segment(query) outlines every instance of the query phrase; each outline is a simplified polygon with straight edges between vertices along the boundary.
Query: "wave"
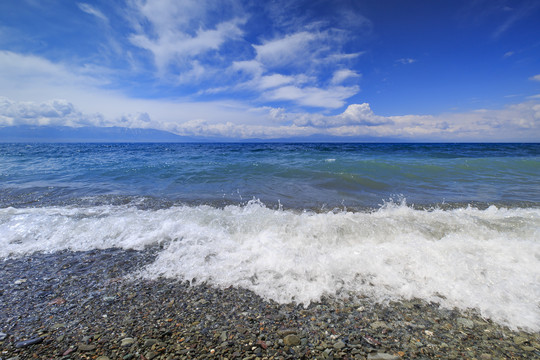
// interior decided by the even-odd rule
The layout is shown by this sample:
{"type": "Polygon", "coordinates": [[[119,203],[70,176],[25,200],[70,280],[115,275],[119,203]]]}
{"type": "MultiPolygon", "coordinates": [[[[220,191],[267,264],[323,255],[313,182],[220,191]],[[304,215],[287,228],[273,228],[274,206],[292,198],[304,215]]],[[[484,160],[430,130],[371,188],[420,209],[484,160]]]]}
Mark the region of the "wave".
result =
{"type": "Polygon", "coordinates": [[[321,212],[272,209],[257,200],[246,204],[217,207],[205,205],[179,205],[158,209],[142,209],[135,204],[87,206],[59,206],[32,208],[0,208],[0,257],[22,256],[36,252],[51,252],[64,250],[81,251],[94,249],[117,248],[141,250],[148,247],[157,247],[158,254],[154,262],[139,271],[136,276],[147,278],[164,277],[207,282],[220,287],[236,286],[250,289],[265,298],[281,302],[311,303],[325,296],[334,297],[353,295],[367,296],[378,302],[393,300],[418,298],[439,303],[444,307],[477,310],[483,316],[508,326],[537,331],[540,327],[540,208],[508,208],[492,206],[482,209],[470,206],[455,208],[416,209],[406,204],[390,202],[373,211],[337,211],[321,212]]]}

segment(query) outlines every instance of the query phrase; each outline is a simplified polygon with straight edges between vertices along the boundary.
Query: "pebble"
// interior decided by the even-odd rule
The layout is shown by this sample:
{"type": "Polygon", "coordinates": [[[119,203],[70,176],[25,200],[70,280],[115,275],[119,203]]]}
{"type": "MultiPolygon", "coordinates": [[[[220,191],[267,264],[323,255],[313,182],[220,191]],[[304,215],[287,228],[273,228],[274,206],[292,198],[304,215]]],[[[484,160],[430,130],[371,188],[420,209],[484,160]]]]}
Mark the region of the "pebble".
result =
{"type": "Polygon", "coordinates": [[[158,342],[158,340],[154,339],[146,339],[144,342],[144,346],[146,347],[150,347],[158,342]]]}
{"type": "Polygon", "coordinates": [[[77,350],[77,346],[73,346],[71,347],[70,347],[66,350],[64,351],[62,355],[64,356],[68,356],[70,354],[76,351],[77,350]]]}
{"type": "Polygon", "coordinates": [[[0,341],[2,341],[6,339],[8,335],[6,333],[0,332],[0,341]]]}
{"type": "Polygon", "coordinates": [[[96,345],[90,344],[78,344],[78,350],[81,351],[87,352],[92,351],[96,349],[96,345]]]}
{"type": "Polygon", "coordinates": [[[511,359],[540,359],[540,333],[514,330],[484,320],[476,313],[444,309],[435,304],[416,300],[377,304],[366,298],[324,299],[306,306],[295,304],[280,304],[262,299],[249,290],[237,288],[218,289],[201,282],[194,285],[165,279],[132,281],[122,278],[154,261],[152,250],[136,251],[110,249],[85,252],[64,252],[49,254],[33,254],[31,262],[21,259],[9,259],[0,264],[0,285],[3,300],[0,304],[0,329],[6,338],[0,343],[2,360],[17,356],[23,359],[40,358],[45,359],[58,358],[71,359],[78,358],[138,360],[209,359],[338,359],[386,360],[391,359],[476,359],[480,360],[511,359]],[[43,343],[36,347],[16,348],[17,343],[6,339],[28,339],[33,336],[42,337],[43,343]],[[22,286],[11,286],[18,278],[34,279],[37,275],[49,278],[46,288],[39,282],[29,281],[22,286]],[[54,306],[47,305],[51,299],[68,299],[54,306]]]}
{"type": "Polygon", "coordinates": [[[51,330],[56,330],[61,328],[65,328],[67,325],[64,323],[58,323],[54,324],[51,328],[51,330]]]}
{"type": "Polygon", "coordinates": [[[474,327],[474,323],[472,320],[460,317],[460,318],[457,319],[458,326],[459,325],[463,327],[471,329],[474,327]]]}
{"type": "Polygon", "coordinates": [[[146,353],[145,356],[146,359],[151,360],[157,357],[158,355],[159,354],[153,351],[150,351],[146,353]]]}
{"type": "Polygon", "coordinates": [[[375,330],[380,329],[387,329],[388,327],[388,326],[385,322],[381,321],[376,321],[372,323],[371,322],[370,327],[375,330]]]}
{"type": "Polygon", "coordinates": [[[283,343],[287,346],[296,346],[300,344],[301,342],[301,340],[297,335],[291,334],[286,336],[283,339],[283,343]]]}
{"type": "Polygon", "coordinates": [[[33,338],[28,340],[17,342],[15,345],[16,348],[22,348],[26,347],[43,342],[43,338],[39,337],[35,338],[33,338]]]}
{"type": "Polygon", "coordinates": [[[399,358],[399,356],[386,353],[376,352],[378,353],[369,353],[367,359],[370,360],[398,360],[399,358]]]}
{"type": "Polygon", "coordinates": [[[120,346],[123,347],[127,347],[132,345],[135,341],[135,339],[130,337],[128,337],[123,339],[122,338],[120,346]]]}

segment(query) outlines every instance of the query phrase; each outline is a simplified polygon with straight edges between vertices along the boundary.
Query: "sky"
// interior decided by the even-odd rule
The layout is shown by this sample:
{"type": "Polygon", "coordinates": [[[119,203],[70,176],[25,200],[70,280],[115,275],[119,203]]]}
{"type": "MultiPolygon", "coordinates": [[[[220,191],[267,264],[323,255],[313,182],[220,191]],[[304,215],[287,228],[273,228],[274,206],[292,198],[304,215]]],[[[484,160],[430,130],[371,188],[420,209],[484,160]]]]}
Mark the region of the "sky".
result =
{"type": "Polygon", "coordinates": [[[332,1],[268,0],[121,0],[115,1],[9,0],[0,2],[0,127],[17,125],[108,126],[161,129],[181,135],[232,139],[304,137],[318,135],[347,138],[416,141],[540,141],[540,0],[336,0],[332,1]]]}

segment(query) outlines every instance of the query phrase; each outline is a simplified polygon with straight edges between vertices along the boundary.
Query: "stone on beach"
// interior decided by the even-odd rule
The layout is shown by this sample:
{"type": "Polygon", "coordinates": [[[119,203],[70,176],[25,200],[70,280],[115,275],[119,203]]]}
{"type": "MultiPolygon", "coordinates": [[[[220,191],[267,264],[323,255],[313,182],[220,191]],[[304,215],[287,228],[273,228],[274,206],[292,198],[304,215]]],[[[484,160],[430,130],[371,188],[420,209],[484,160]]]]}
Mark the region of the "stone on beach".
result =
{"type": "Polygon", "coordinates": [[[15,345],[15,347],[20,348],[22,348],[37,344],[43,342],[43,338],[39,337],[35,338],[33,338],[28,340],[17,342],[15,345]]]}
{"type": "Polygon", "coordinates": [[[379,353],[368,354],[368,360],[398,360],[399,358],[399,356],[385,353],[377,352],[379,353]]]}
{"type": "Polygon", "coordinates": [[[116,250],[101,250],[92,252],[33,255],[32,265],[21,259],[10,259],[1,264],[0,284],[11,284],[20,277],[35,279],[35,272],[57,280],[52,291],[43,291],[43,285],[36,281],[28,281],[16,292],[3,292],[6,302],[0,302],[0,326],[4,339],[1,343],[3,359],[18,357],[22,359],[32,358],[35,353],[40,358],[81,358],[134,360],[143,358],[156,360],[208,358],[249,359],[334,359],[341,358],[369,360],[452,358],[475,358],[485,360],[503,358],[528,359],[540,358],[540,334],[512,330],[481,318],[478,314],[460,312],[417,300],[377,304],[366,298],[335,299],[327,298],[307,306],[296,304],[281,304],[263,299],[249,290],[238,288],[216,288],[202,282],[195,285],[166,279],[132,281],[128,278],[116,280],[135,269],[152,262],[152,253],[116,250]],[[19,339],[33,339],[33,333],[40,337],[41,345],[18,347],[19,339]],[[89,264],[84,273],[72,271],[76,267],[62,268],[64,262],[89,264]],[[60,306],[47,306],[60,295],[68,301],[60,306]],[[103,302],[105,296],[114,296],[115,301],[103,302]]]}
{"type": "Polygon", "coordinates": [[[297,335],[293,334],[289,334],[283,338],[283,341],[286,346],[296,346],[300,344],[301,342],[301,340],[297,335]]]}

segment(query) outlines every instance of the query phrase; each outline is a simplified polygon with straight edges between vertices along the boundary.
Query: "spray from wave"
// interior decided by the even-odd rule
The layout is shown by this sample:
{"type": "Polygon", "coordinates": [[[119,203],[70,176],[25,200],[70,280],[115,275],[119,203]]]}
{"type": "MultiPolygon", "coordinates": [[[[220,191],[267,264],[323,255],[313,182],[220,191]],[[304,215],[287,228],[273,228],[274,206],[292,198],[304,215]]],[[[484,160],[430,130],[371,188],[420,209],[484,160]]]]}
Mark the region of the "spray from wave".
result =
{"type": "Polygon", "coordinates": [[[259,201],[252,201],[242,206],[232,205],[219,208],[204,205],[171,207],[166,209],[143,210],[133,206],[55,207],[16,209],[0,209],[0,257],[17,256],[39,251],[80,250],[112,248],[137,249],[159,245],[160,249],[155,261],[138,272],[137,276],[148,278],[164,277],[207,282],[221,287],[234,286],[247,288],[266,298],[281,302],[309,303],[325,296],[337,297],[349,294],[368,296],[376,301],[418,298],[439,303],[443,306],[477,310],[484,316],[514,328],[519,327],[535,331],[540,329],[540,208],[498,208],[494,206],[482,210],[473,207],[421,210],[390,202],[376,210],[363,212],[333,211],[322,213],[268,208],[259,201]]]}

